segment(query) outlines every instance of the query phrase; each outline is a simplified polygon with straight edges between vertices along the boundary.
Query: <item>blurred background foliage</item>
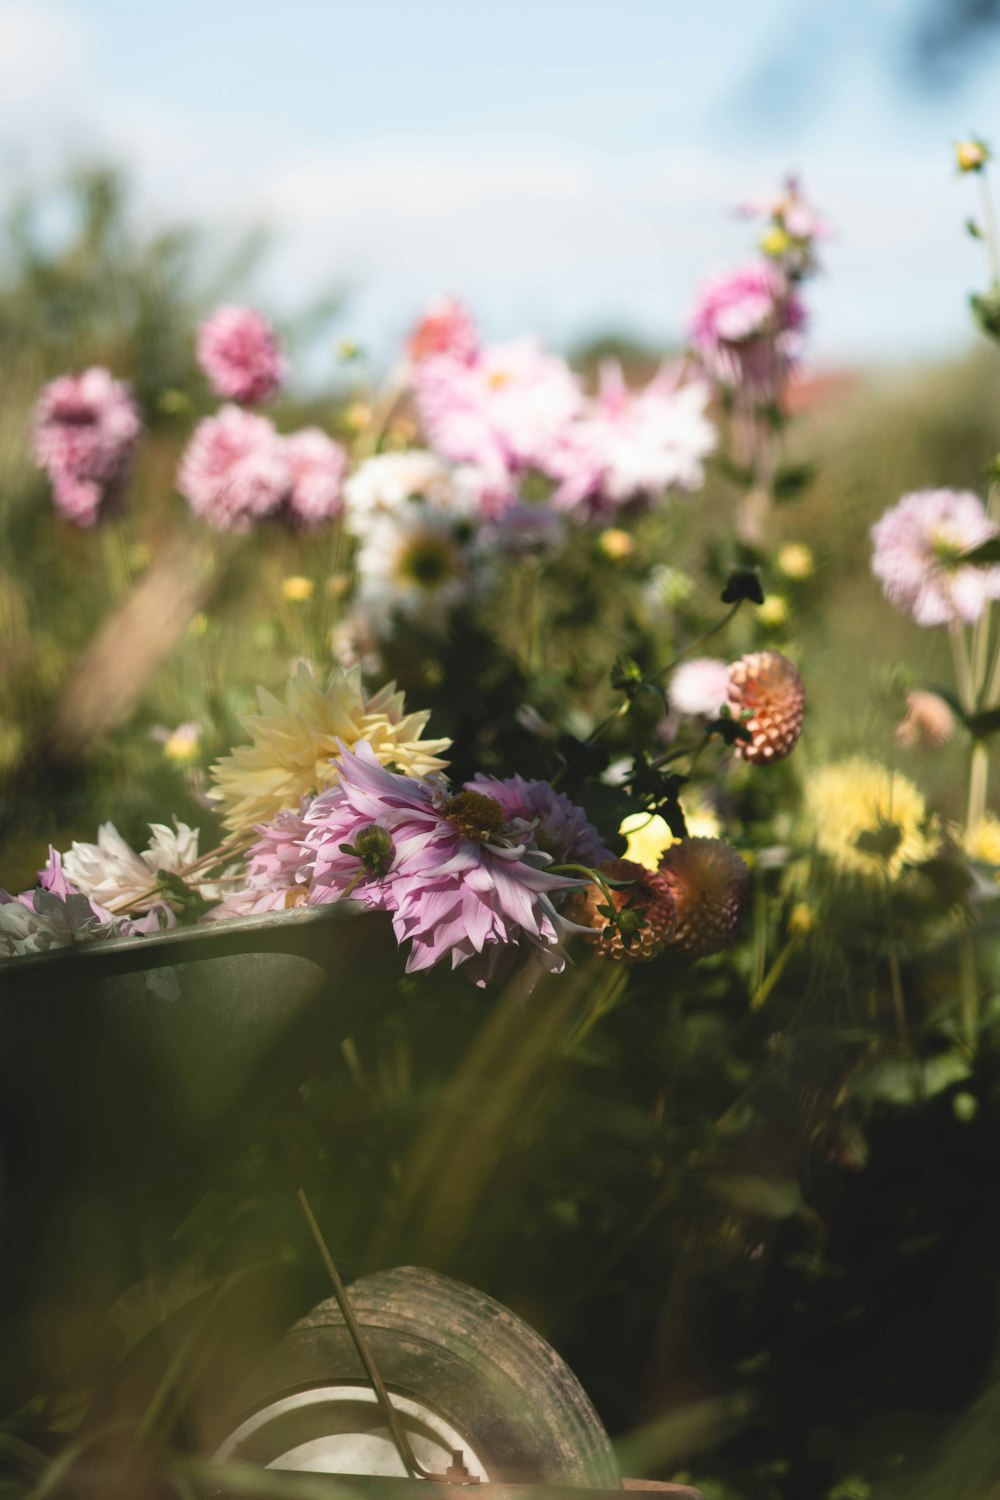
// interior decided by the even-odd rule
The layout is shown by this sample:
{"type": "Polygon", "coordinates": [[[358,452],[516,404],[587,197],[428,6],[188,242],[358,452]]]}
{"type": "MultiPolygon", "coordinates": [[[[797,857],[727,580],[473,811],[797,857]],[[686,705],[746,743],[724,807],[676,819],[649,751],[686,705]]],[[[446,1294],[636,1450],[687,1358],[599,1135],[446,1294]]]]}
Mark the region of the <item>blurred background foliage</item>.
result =
{"type": "MultiPolygon", "coordinates": [[[[922,877],[894,894],[855,888],[809,865],[796,886],[770,851],[793,842],[797,788],[816,766],[859,748],[916,778],[942,816],[960,816],[966,749],[959,740],[933,755],[900,748],[894,733],[908,688],[948,680],[945,643],[890,611],[869,574],[868,526],[906,489],[938,485],[980,489],[999,434],[1000,362],[979,346],[941,368],[845,372],[802,389],[787,458],[817,462],[816,479],[773,515],[763,570],[770,615],[740,614],[724,643],[727,656],[767,643],[795,651],[809,690],[808,730],[794,759],[769,779],[730,778],[727,810],[754,865],[754,907],[744,943],[691,969],[665,957],[629,976],[589,958],[541,1003],[480,995],[460,977],[405,980],[393,1005],[364,1013],[334,1070],[309,1084],[299,1146],[306,1176],[348,1276],[399,1262],[425,1263],[479,1285],[530,1319],[576,1369],[633,1471],[697,1481],[708,1500],[866,1500],[870,1496],[985,1497],[1000,1492],[998,1317],[1000,1286],[1000,950],[988,919],[980,923],[982,1005],[975,1039],[960,1031],[954,997],[960,923],[952,894],[922,877]],[[812,549],[815,573],[795,583],[772,560],[790,540],[812,549]],[[904,1037],[890,995],[890,956],[900,967],[908,1013],[904,1037]]],[[[328,664],[347,560],[337,535],[308,542],[263,527],[247,538],[205,539],[172,487],[180,449],[210,399],[193,363],[193,326],[217,300],[237,297],[266,246],[258,237],[220,251],[188,227],[145,238],[131,231],[126,187],[110,170],[76,176],[54,196],[9,205],[0,242],[0,338],[6,398],[0,411],[0,738],[6,887],[26,886],[50,842],[63,848],[109,818],[137,845],[150,818],[212,823],[201,800],[208,762],[235,742],[258,683],[279,691],[297,657],[328,664]],[[122,526],[88,534],[59,523],[26,451],[30,411],[43,382],[65,369],[99,361],[134,382],[149,428],[122,526]],[[179,535],[204,565],[204,595],[127,716],[69,764],[46,756],[46,728],[99,624],[179,535]],[[202,734],[190,758],[173,758],[153,732],[193,720],[202,734]],[[313,587],[298,599],[285,580],[305,577],[313,587]]],[[[444,643],[409,633],[387,659],[413,707],[433,709],[431,732],[454,737],[457,775],[501,765],[531,775],[545,747],[522,713],[560,729],[591,721],[615,704],[607,679],[612,655],[683,645],[718,609],[718,582],[744,555],[733,534],[734,490],[720,470],[702,494],[642,521],[630,550],[616,557],[582,529],[557,565],[518,565],[485,614],[505,653],[486,659],[469,618],[444,643]],[[651,565],[661,568],[659,595],[645,587],[651,565]]],[[[173,1238],[150,1307],[245,1260],[281,1259],[300,1237],[259,1153],[249,1152],[173,1238]]],[[[278,406],[277,425],[314,421],[348,439],[365,372],[338,361],[330,341],[330,390],[278,406]]],[[[592,378],[599,356],[616,351],[636,377],[659,355],[605,338],[575,361],[592,378]]],[[[295,333],[322,338],[332,306],[305,308],[295,333]]],[[[301,1296],[320,1295],[304,1258],[301,1296]]]]}

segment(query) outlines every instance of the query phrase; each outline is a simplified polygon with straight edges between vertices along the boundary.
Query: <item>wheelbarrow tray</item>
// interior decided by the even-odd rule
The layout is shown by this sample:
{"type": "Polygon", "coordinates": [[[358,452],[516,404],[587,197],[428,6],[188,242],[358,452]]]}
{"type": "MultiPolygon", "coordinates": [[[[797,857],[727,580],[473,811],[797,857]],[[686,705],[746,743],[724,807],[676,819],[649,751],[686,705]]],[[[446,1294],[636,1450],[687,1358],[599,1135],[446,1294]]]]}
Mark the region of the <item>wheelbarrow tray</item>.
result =
{"type": "Polygon", "coordinates": [[[335,1063],[339,1044],[366,1010],[398,984],[402,965],[386,917],[348,904],[187,928],[141,938],[82,944],[0,965],[0,1320],[9,1334],[39,1307],[104,1308],[148,1267],[148,1250],[172,1232],[238,1148],[265,1135],[275,1105],[302,1077],[335,1063]]]}

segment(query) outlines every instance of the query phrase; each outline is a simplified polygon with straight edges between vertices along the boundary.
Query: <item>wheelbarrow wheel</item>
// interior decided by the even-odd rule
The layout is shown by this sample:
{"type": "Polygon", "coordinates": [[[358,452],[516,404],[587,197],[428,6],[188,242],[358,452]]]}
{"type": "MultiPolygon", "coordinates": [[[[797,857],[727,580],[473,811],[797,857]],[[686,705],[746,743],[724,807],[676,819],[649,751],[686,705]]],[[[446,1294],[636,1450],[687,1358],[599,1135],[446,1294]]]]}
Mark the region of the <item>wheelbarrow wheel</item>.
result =
{"type": "MultiPolygon", "coordinates": [[[[513,1312],[480,1292],[434,1272],[406,1266],[365,1277],[348,1289],[351,1302],[419,1462],[431,1472],[444,1473],[458,1448],[471,1475],[494,1482],[531,1482],[617,1488],[621,1481],[606,1432],[576,1377],[551,1347],[513,1312]]],[[[243,1414],[214,1457],[282,1469],[405,1476],[406,1471],[334,1299],[321,1304],[291,1329],[242,1390],[238,1405],[243,1414]]]]}

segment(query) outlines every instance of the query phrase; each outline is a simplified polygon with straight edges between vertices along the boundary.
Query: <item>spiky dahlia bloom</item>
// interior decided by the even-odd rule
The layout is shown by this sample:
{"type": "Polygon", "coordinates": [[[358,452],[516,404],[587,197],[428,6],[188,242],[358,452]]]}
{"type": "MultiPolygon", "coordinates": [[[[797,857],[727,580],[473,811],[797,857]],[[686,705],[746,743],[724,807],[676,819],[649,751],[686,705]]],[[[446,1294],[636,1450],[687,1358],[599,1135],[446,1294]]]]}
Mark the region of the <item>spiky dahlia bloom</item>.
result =
{"type": "Polygon", "coordinates": [[[579,863],[592,866],[612,857],[584,811],[563,794],[556,791],[545,781],[525,779],[517,775],[502,780],[479,774],[466,785],[467,790],[484,793],[496,800],[508,821],[519,820],[532,827],[532,843],[558,863],[579,863]]]}
{"type": "Polygon", "coordinates": [[[229,829],[243,830],[272,819],[281,809],[297,809],[303,796],[326,789],[339,779],[339,748],[365,740],[380,763],[392,763],[404,773],[422,777],[444,767],[440,755],[451,743],[447,740],[422,740],[429,712],[405,713],[404,697],[390,683],[368,697],[362,685],[360,668],[336,669],[324,688],[303,664],[288,683],[285,701],[258,687],[259,713],[243,719],[254,743],[236,748],[210,769],[215,784],[213,796],[224,810],[224,822],[229,829]]]}
{"type": "Polygon", "coordinates": [[[0,888],[0,958],[24,956],[82,941],[91,941],[106,937],[133,935],[137,929],[126,919],[116,917],[76,889],[65,877],[59,853],[50,847],[48,863],[39,874],[39,887],[14,897],[0,888]]]}
{"type": "Polygon", "coordinates": [[[480,350],[471,362],[442,355],[426,359],[417,367],[413,385],[420,417],[435,449],[451,462],[475,464],[488,473],[517,473],[532,467],[547,470],[564,429],[580,409],[581,395],[575,378],[563,358],[545,352],[534,339],[524,338],[480,350]]]}
{"type": "Polygon", "coordinates": [[[161,824],[149,824],[152,836],[145,850],[137,854],[110,821],[99,826],[96,844],[73,841],[71,848],[62,857],[62,867],[68,879],[77,890],[106,906],[114,907],[138,903],[138,909],[147,911],[154,907],[170,911],[162,896],[146,895],[156,883],[157,873],[162,870],[177,874],[198,858],[199,831],[175,820],[174,828],[161,824]]]}
{"type": "Polygon", "coordinates": [[[668,884],[659,873],[629,860],[610,858],[593,867],[608,880],[631,882],[619,889],[610,889],[611,904],[618,915],[617,924],[600,908],[608,906],[607,894],[593,881],[569,898],[566,917],[588,930],[588,940],[601,956],[618,961],[632,962],[651,959],[663,951],[671,941],[675,931],[677,916],[674,899],[668,884]]]}
{"type": "Polygon", "coordinates": [[[86,528],[95,525],[102,510],[112,509],[121,497],[142,426],[140,414],[127,384],[117,380],[103,367],[92,367],[78,374],[65,374],[43,388],[33,416],[33,447],[35,460],[50,478],[56,507],[66,519],[86,528]]]}
{"type": "Polygon", "coordinates": [[[442,297],[429,307],[412,330],[407,340],[406,351],[410,363],[415,366],[434,355],[445,355],[463,362],[470,362],[477,351],[478,341],[475,325],[471,315],[463,303],[453,297],[442,297]]]}
{"type": "Polygon", "coordinates": [[[254,520],[277,511],[290,493],[292,477],[283,442],[268,419],[229,405],[197,426],[181,459],[177,481],[179,492],[188,500],[195,514],[218,530],[247,531],[254,520]]]}
{"type": "Polygon", "coordinates": [[[303,816],[309,801],[304,798],[299,811],[287,809],[276,814],[272,821],[257,827],[258,839],[249,851],[242,879],[226,887],[221,902],[206,915],[209,921],[289,909],[306,903],[312,868],[312,854],[303,843],[310,829],[303,816]]]}
{"type": "Polygon", "coordinates": [[[560,943],[566,929],[551,899],[577,884],[571,879],[544,871],[545,856],[529,849],[530,830],[517,821],[509,822],[500,804],[486,793],[468,790],[454,794],[443,786],[386,771],[367,744],[359,743],[353,751],[341,748],[339,783],[315,799],[304,816],[312,828],[305,842],[314,857],[309,903],[316,905],[351,897],[371,908],[390,912],[397,942],[410,941],[406,972],[420,971],[448,957],[453,968],[471,962],[476,983],[483,985],[512,945],[526,945],[539,953],[548,968],[561,970],[566,959],[560,943]]]}
{"type": "Polygon", "coordinates": [[[750,741],[736,740],[734,748],[738,757],[755,764],[767,764],[786,757],[798,741],[804,717],[805,697],[803,683],[797,666],[781,653],[772,650],[747,654],[729,667],[728,705],[734,717],[742,720],[751,737],[750,741]]]}
{"type": "Polygon", "coordinates": [[[292,479],[287,504],[291,519],[308,528],[335,518],[343,512],[342,486],[348,467],[347,451],[317,427],[307,427],[285,438],[283,444],[283,454],[292,479]]]}
{"type": "Polygon", "coordinates": [[[693,956],[701,957],[722,950],[732,942],[740,919],[745,909],[749,888],[749,870],[739,854],[723,839],[695,837],[677,840],[660,857],[659,872],[669,888],[675,904],[677,921],[672,944],[693,956]]]}
{"type": "Polygon", "coordinates": [[[905,495],[875,523],[870,532],[874,546],[872,569],[890,602],[923,626],[971,624],[978,620],[987,601],[1000,597],[1000,566],[979,567],[962,561],[964,553],[997,536],[997,529],[989,519],[982,501],[971,491],[922,490],[905,495]]]}
{"type": "Polygon", "coordinates": [[[704,461],[715,445],[716,433],[705,413],[711,390],[700,380],[681,385],[676,371],[665,365],[643,391],[629,392],[619,363],[610,360],[601,366],[599,393],[567,428],[548,462],[548,471],[559,483],[552,500],[560,507],[591,516],[607,516],[626,504],[653,504],[671,490],[697,491],[704,482],[704,461]]]}
{"type": "Polygon", "coordinates": [[[218,308],[198,329],[197,356],[199,364],[211,383],[216,394],[224,399],[253,404],[269,399],[278,391],[287,373],[287,363],[270,324],[259,312],[246,307],[227,305],[218,308]]]}
{"type": "Polygon", "coordinates": [[[905,865],[925,862],[936,854],[941,844],[941,831],[930,815],[923,795],[909,778],[860,755],[824,767],[810,774],[806,785],[804,803],[807,830],[819,852],[841,873],[871,880],[898,878],[905,865]]]}
{"type": "Polygon", "coordinates": [[[707,372],[724,386],[746,388],[756,400],[774,400],[798,359],[799,336],[806,319],[804,306],[779,267],[763,260],[705,281],[699,289],[688,327],[689,337],[707,372]]]}

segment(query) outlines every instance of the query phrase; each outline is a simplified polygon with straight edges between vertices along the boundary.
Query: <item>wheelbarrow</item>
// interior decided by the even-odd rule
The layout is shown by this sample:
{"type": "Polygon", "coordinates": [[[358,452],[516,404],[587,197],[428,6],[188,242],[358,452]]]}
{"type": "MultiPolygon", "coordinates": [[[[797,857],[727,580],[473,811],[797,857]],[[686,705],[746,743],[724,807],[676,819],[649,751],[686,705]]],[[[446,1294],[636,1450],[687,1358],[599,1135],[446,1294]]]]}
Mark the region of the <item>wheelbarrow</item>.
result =
{"type": "MultiPolygon", "coordinates": [[[[8,962],[0,968],[0,1330],[4,1410],[61,1376],[62,1330],[73,1330],[73,1347],[99,1348],[108,1309],[144,1273],[144,1247],[170,1235],[240,1147],[272,1135],[277,1109],[322,1062],[331,1063],[355,1022],[359,989],[369,1005],[391,996],[399,981],[399,957],[385,917],[347,904],[74,947],[8,962]]],[[[229,1389],[215,1392],[194,1444],[220,1462],[351,1478],[352,1492],[408,1499],[413,1485],[478,1486],[487,1500],[510,1500],[520,1485],[615,1490],[639,1487],[696,1497],[695,1490],[621,1480],[608,1437],[575,1375],[538,1333],[493,1299],[431,1271],[408,1266],[380,1272],[345,1288],[309,1198],[299,1185],[294,1196],[334,1295],[269,1335],[268,1346],[227,1364],[229,1389]]]]}

